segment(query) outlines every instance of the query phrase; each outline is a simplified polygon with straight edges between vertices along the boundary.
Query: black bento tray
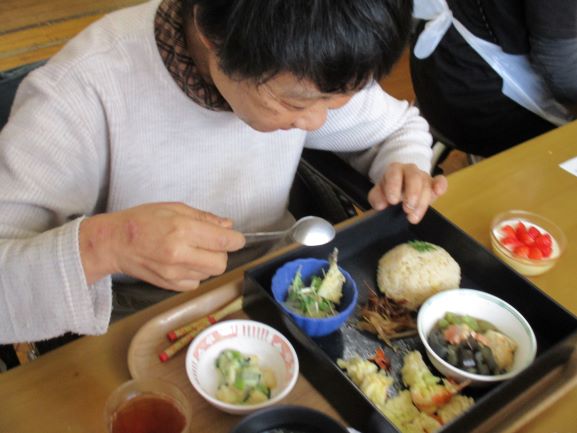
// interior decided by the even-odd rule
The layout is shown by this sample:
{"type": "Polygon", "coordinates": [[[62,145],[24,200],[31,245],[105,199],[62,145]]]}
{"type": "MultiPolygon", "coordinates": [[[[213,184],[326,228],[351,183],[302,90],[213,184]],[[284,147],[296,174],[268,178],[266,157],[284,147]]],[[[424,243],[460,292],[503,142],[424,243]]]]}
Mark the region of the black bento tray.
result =
{"type": "MultiPolygon", "coordinates": [[[[537,356],[533,364],[512,379],[487,388],[468,388],[463,393],[476,399],[471,409],[438,431],[445,433],[468,432],[480,426],[506,403],[513,401],[553,370],[568,361],[577,343],[577,318],[528,281],[496,258],[482,246],[431,208],[419,225],[410,225],[398,206],[363,218],[339,232],[330,244],[318,247],[298,248],[247,271],[244,280],[244,310],[251,318],[271,325],[288,337],[294,345],[299,357],[301,372],[333,406],[351,426],[365,433],[399,432],[359,390],[336,364],[336,358],[348,358],[356,354],[365,358],[371,356],[376,347],[383,347],[392,359],[392,372],[398,386],[401,382],[399,376],[402,363],[402,350],[395,352],[388,348],[374,336],[355,329],[356,313],[337,332],[326,337],[313,339],[304,334],[274,301],[270,289],[272,276],[282,264],[293,259],[307,257],[326,258],[335,246],[339,249],[339,264],[353,276],[359,289],[359,305],[366,301],[368,293],[367,285],[376,290],[376,270],[379,258],[397,244],[414,239],[428,241],[444,247],[461,266],[462,276],[461,287],[482,290],[500,297],[515,307],[530,323],[535,333],[538,345],[537,356]]],[[[417,336],[397,341],[399,349],[420,350],[424,360],[428,362],[424,349],[417,336]]],[[[440,375],[434,368],[430,367],[433,374],[440,375]]]]}

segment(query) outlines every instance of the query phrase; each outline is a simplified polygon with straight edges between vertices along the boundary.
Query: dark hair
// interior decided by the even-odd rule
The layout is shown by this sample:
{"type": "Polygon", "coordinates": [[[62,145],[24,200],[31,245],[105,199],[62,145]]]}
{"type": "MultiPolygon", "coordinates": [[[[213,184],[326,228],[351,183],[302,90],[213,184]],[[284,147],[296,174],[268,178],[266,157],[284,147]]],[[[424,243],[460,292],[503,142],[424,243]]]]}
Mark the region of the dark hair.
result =
{"type": "Polygon", "coordinates": [[[386,74],[399,57],[405,45],[409,33],[412,1],[408,0],[182,0],[184,20],[189,26],[192,22],[193,10],[196,10],[196,21],[204,35],[214,44],[221,68],[228,76],[240,79],[253,79],[261,83],[281,72],[289,72],[301,79],[310,79],[323,93],[337,93],[359,89],[372,79],[378,80],[386,74]]]}

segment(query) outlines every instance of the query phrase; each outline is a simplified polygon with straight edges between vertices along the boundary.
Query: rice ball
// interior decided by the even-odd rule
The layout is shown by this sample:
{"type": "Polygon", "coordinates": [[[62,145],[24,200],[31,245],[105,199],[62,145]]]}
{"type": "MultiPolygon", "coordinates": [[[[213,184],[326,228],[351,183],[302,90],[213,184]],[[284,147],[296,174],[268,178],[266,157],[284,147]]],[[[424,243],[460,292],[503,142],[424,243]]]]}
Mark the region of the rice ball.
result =
{"type": "Polygon", "coordinates": [[[419,241],[412,241],[395,247],[382,256],[378,263],[377,276],[377,283],[380,291],[390,298],[411,310],[416,310],[428,298],[438,292],[445,290],[459,288],[461,277],[460,267],[447,251],[441,247],[427,242],[419,241]]]}

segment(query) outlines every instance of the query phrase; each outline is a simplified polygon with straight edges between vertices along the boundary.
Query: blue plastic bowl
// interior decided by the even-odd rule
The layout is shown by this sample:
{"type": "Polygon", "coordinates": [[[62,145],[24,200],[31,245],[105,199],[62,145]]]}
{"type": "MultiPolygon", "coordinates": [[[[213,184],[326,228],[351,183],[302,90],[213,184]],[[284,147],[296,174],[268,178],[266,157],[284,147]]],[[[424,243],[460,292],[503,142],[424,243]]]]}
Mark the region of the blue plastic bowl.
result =
{"type": "Polygon", "coordinates": [[[272,293],[275,300],[281,307],[295,322],[306,334],[312,337],[321,337],[332,333],[339,329],[342,324],[347,320],[354,310],[357,303],[358,295],[358,290],[355,282],[347,271],[340,267],[339,268],[347,280],[343,286],[343,295],[341,299],[340,305],[337,306],[338,314],[327,318],[310,318],[299,315],[290,310],[285,304],[289,288],[297,272],[300,268],[302,277],[305,284],[309,284],[313,276],[323,276],[322,270],[328,271],[329,265],[328,261],[314,258],[308,258],[304,259],[299,259],[286,263],[277,270],[272,279],[272,293]]]}

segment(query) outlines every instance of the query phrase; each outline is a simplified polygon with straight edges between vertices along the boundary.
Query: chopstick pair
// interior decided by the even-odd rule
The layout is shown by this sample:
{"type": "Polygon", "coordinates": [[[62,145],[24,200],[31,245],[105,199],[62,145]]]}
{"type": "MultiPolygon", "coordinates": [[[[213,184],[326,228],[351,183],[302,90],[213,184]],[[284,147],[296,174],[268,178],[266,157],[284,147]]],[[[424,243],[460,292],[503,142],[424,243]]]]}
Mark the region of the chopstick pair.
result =
{"type": "Polygon", "coordinates": [[[239,297],[211,315],[208,315],[188,324],[167,333],[167,339],[173,343],[159,354],[159,358],[161,362],[166,362],[187,345],[202,331],[223,318],[242,309],[242,297],[239,297]]]}

